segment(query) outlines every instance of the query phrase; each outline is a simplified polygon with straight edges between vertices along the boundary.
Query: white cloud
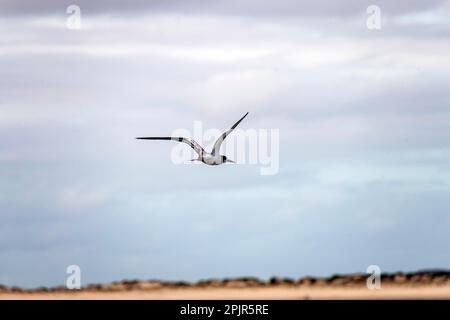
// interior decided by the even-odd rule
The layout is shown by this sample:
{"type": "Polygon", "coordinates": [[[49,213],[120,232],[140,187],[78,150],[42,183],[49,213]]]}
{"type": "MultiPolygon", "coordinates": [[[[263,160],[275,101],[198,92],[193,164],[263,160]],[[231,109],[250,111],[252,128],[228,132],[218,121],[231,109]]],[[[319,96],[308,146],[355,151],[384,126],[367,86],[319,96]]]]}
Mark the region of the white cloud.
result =
{"type": "Polygon", "coordinates": [[[58,196],[59,200],[59,204],[62,212],[73,212],[91,210],[97,208],[102,205],[106,203],[110,196],[109,196],[108,192],[102,189],[86,187],[87,186],[76,185],[78,186],[63,187],[58,196]]]}

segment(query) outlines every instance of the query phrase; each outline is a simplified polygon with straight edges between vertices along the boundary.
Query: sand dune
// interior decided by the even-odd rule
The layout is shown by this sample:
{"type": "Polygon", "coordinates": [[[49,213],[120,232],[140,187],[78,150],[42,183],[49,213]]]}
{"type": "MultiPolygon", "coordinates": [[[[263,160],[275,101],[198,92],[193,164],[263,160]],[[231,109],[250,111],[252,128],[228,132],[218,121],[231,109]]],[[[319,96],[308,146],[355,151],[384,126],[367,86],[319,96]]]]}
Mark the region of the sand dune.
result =
{"type": "Polygon", "coordinates": [[[31,290],[25,290],[18,288],[0,287],[0,299],[450,299],[450,271],[424,271],[406,274],[400,273],[383,275],[381,279],[381,289],[369,290],[366,284],[367,275],[363,274],[344,275],[327,278],[305,278],[297,280],[282,278],[274,278],[267,282],[262,281],[255,278],[248,278],[202,281],[192,284],[181,282],[144,281],[125,281],[108,284],[90,285],[80,290],[69,290],[61,287],[53,288],[42,288],[31,290]]]}

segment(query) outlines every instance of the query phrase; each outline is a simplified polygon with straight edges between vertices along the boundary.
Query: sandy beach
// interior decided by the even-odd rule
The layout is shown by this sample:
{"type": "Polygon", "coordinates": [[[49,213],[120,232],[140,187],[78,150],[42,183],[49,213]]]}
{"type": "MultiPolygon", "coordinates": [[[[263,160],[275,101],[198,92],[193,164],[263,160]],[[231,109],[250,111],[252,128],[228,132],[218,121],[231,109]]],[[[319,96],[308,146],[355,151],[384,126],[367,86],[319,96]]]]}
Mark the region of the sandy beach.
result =
{"type": "Polygon", "coordinates": [[[450,286],[420,286],[416,287],[394,286],[385,287],[379,290],[369,290],[366,288],[349,288],[345,287],[323,288],[311,288],[275,286],[266,288],[177,288],[146,291],[134,290],[136,291],[114,292],[89,292],[81,291],[57,293],[6,293],[0,294],[0,299],[33,299],[42,300],[61,299],[65,300],[78,299],[96,300],[101,299],[135,299],[164,300],[183,299],[205,300],[212,299],[225,300],[254,299],[258,300],[287,299],[285,300],[298,299],[302,300],[307,299],[450,299],[450,286]]]}

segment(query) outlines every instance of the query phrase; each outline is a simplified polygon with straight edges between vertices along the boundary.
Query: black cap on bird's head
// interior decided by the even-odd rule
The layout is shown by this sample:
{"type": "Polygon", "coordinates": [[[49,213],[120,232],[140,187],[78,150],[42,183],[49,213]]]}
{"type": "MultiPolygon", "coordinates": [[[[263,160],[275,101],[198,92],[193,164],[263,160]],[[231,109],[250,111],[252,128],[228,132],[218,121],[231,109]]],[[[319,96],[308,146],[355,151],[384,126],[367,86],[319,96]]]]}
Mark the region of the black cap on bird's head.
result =
{"type": "Polygon", "coordinates": [[[222,162],[225,163],[226,162],[235,163],[235,161],[233,161],[227,158],[227,157],[223,155],[221,156],[222,158],[222,162]]]}

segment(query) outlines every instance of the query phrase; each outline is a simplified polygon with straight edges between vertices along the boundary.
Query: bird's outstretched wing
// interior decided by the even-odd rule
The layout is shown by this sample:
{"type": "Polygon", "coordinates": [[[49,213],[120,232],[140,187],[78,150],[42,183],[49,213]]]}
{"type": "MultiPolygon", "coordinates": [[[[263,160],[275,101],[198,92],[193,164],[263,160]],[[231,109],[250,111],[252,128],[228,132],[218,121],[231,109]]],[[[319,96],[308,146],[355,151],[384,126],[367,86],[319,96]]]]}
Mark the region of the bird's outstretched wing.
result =
{"type": "Polygon", "coordinates": [[[150,140],[172,140],[182,142],[187,144],[192,148],[201,156],[205,153],[205,151],[198,143],[191,139],[189,139],[182,137],[138,137],[135,139],[150,140]]]}
{"type": "Polygon", "coordinates": [[[211,153],[213,156],[217,154],[216,153],[218,154],[219,151],[222,143],[225,139],[239,124],[248,114],[248,112],[238,121],[229,129],[224,132],[216,141],[213,148],[211,153]]]}

